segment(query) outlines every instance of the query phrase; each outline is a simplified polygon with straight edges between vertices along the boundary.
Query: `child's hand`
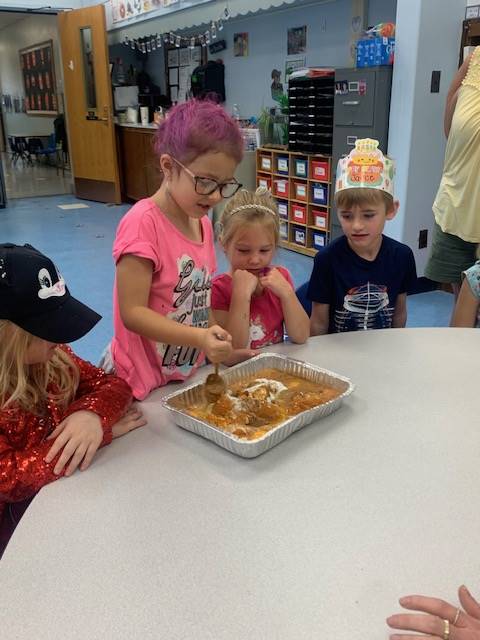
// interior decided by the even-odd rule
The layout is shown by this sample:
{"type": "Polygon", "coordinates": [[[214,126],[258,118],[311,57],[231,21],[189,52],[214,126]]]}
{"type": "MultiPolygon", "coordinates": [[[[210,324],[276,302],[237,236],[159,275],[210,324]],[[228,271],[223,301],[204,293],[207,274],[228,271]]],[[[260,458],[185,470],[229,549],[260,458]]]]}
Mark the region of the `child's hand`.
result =
{"type": "Polygon", "coordinates": [[[246,348],[241,348],[239,349],[233,349],[231,356],[222,362],[225,366],[232,366],[239,363],[243,362],[259,354],[261,352],[258,350],[246,348]]]}
{"type": "Polygon", "coordinates": [[[291,286],[278,269],[272,267],[267,274],[259,278],[261,285],[265,288],[269,289],[281,299],[285,298],[291,295],[293,291],[291,286]]]}
{"type": "Polygon", "coordinates": [[[113,439],[120,437],[131,431],[147,424],[147,420],[144,418],[143,414],[136,404],[129,408],[123,417],[112,426],[112,433],[113,439]]]}
{"type": "Polygon", "coordinates": [[[44,460],[48,463],[52,461],[63,447],[63,451],[54,468],[54,474],[60,474],[68,462],[71,461],[65,472],[65,476],[71,476],[81,462],[80,470],[85,470],[90,464],[103,439],[103,433],[100,416],[90,411],[82,410],[73,413],[63,420],[48,437],[47,440],[56,439],[44,460]]]}
{"type": "Polygon", "coordinates": [[[202,349],[210,361],[214,363],[219,363],[229,358],[232,352],[232,339],[231,335],[218,325],[213,325],[206,330],[202,345],[202,349]]]}
{"type": "Polygon", "coordinates": [[[237,269],[233,274],[232,279],[233,287],[234,289],[243,293],[250,298],[256,291],[259,286],[259,280],[257,276],[245,270],[237,269]]]}

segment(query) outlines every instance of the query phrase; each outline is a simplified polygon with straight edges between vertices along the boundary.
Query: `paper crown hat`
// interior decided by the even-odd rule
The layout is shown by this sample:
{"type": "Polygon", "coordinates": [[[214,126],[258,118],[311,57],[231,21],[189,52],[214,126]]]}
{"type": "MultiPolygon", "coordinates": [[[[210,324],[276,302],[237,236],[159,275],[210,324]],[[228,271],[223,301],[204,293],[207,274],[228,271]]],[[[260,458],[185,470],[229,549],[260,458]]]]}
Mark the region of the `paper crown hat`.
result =
{"type": "Polygon", "coordinates": [[[356,140],[354,149],[346,156],[339,160],[337,168],[335,192],[353,188],[368,188],[381,190],[394,197],[394,179],[395,169],[394,162],[378,149],[379,141],[372,139],[367,138],[356,140]]]}

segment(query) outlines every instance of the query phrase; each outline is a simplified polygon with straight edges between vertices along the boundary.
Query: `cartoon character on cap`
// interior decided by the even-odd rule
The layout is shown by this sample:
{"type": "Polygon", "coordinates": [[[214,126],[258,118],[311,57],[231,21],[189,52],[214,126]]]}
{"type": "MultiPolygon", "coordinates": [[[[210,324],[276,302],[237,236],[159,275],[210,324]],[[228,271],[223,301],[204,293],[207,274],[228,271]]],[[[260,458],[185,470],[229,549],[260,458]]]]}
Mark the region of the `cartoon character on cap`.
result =
{"type": "Polygon", "coordinates": [[[379,142],[372,138],[356,139],[355,147],[348,156],[341,158],[338,162],[335,193],[352,188],[368,188],[381,190],[394,197],[394,182],[395,168],[394,163],[389,157],[385,156],[379,148],[379,142]]]}
{"type": "Polygon", "coordinates": [[[38,292],[38,297],[42,299],[46,299],[53,296],[58,297],[64,296],[66,292],[66,288],[65,281],[61,275],[55,267],[56,270],[57,282],[53,283],[53,279],[49,271],[45,268],[40,269],[38,276],[40,286],[40,290],[38,292]]]}

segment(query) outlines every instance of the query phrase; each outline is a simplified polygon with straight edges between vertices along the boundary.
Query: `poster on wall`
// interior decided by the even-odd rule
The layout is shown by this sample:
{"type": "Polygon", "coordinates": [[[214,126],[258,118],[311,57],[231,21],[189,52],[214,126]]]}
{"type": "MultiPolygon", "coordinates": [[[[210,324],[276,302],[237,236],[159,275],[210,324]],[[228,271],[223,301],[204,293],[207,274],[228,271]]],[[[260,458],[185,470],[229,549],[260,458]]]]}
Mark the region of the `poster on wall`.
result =
{"type": "MultiPolygon", "coordinates": [[[[104,4],[109,2],[111,9],[112,22],[116,23],[124,21],[134,21],[141,20],[152,17],[148,14],[155,11],[157,15],[161,15],[162,10],[172,11],[182,9],[180,0],[104,0],[104,4]]],[[[188,7],[208,1],[206,0],[189,0],[188,7]]]]}
{"type": "Polygon", "coordinates": [[[114,23],[117,22],[147,13],[161,6],[160,0],[115,0],[110,0],[110,3],[112,11],[112,18],[114,23]]]}
{"type": "Polygon", "coordinates": [[[25,95],[25,112],[29,115],[56,115],[58,112],[58,107],[54,67],[53,48],[53,44],[51,40],[19,50],[21,71],[23,79],[25,95]]]}
{"type": "Polygon", "coordinates": [[[249,34],[244,32],[242,33],[235,33],[233,41],[234,41],[234,57],[244,57],[248,56],[248,42],[249,34]]]}
{"type": "Polygon", "coordinates": [[[191,49],[191,63],[196,65],[200,65],[202,60],[202,46],[198,46],[193,49],[191,49]]]}
{"type": "Polygon", "coordinates": [[[287,43],[287,55],[295,55],[306,52],[306,34],[307,26],[288,28],[287,43]]]}
{"type": "Polygon", "coordinates": [[[179,65],[179,49],[173,48],[175,49],[169,49],[167,55],[167,64],[169,68],[174,67],[178,67],[179,65]]]}

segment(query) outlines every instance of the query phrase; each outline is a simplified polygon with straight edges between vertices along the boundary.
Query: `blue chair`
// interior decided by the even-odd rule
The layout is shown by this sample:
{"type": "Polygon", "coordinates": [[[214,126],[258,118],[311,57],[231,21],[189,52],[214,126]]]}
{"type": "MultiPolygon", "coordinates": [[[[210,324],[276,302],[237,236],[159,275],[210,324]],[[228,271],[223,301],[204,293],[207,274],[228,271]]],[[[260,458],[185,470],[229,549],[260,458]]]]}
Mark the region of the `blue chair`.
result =
{"type": "Polygon", "coordinates": [[[47,147],[42,149],[38,149],[34,154],[38,157],[44,156],[48,162],[51,156],[55,157],[54,158],[54,164],[56,164],[57,150],[55,134],[53,133],[48,137],[47,147]]]}
{"type": "Polygon", "coordinates": [[[307,298],[307,294],[309,282],[307,281],[297,288],[295,292],[299,301],[309,317],[311,316],[312,306],[311,301],[307,298]]]}

